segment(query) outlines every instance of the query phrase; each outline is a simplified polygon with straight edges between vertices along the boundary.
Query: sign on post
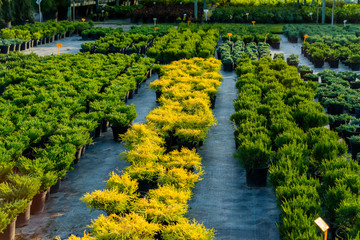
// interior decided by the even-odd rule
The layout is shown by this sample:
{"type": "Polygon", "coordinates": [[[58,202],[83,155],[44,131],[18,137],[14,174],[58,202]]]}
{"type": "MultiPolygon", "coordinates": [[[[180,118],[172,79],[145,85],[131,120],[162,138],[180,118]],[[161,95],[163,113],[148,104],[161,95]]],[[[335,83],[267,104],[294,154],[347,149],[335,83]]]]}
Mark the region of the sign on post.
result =
{"type": "Polygon", "coordinates": [[[60,53],[60,49],[64,46],[62,44],[58,44],[56,45],[58,48],[58,56],[60,53]]]}
{"type": "Polygon", "coordinates": [[[267,37],[269,34],[268,32],[265,36],[265,40],[264,43],[266,43],[267,37]]]}
{"type": "Polygon", "coordinates": [[[39,8],[39,21],[42,22],[42,18],[41,5],[42,0],[36,0],[36,4],[38,4],[39,8]]]}
{"type": "Polygon", "coordinates": [[[153,28],[155,29],[155,34],[156,32],[156,30],[159,28],[157,27],[153,28]]]}
{"type": "Polygon", "coordinates": [[[304,44],[306,40],[306,39],[308,36],[306,33],[304,36],[304,44]]]}
{"type": "Polygon", "coordinates": [[[82,22],[85,22],[86,19],[84,18],[82,18],[82,22]]]}
{"type": "Polygon", "coordinates": [[[250,13],[246,13],[247,19],[248,21],[249,19],[248,18],[249,14],[250,13]]]}
{"type": "Polygon", "coordinates": [[[252,21],[253,26],[255,26],[256,21],[252,21]]]}
{"type": "Polygon", "coordinates": [[[327,240],[327,234],[329,227],[325,221],[320,217],[318,218],[314,221],[317,225],[324,233],[324,240],[327,240]]]}
{"type": "Polygon", "coordinates": [[[229,37],[229,43],[231,40],[232,33],[227,33],[227,34],[229,37]]]}

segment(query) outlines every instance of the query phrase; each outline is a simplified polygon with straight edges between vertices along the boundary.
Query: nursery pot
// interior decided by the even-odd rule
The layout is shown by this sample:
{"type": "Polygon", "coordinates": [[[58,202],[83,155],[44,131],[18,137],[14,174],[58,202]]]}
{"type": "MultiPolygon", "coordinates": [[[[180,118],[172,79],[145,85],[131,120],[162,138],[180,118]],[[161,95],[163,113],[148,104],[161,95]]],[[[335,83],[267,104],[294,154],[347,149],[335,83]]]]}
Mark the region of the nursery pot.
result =
{"type": "Polygon", "coordinates": [[[25,211],[18,216],[17,219],[16,224],[16,228],[27,226],[30,220],[30,213],[32,202],[33,201],[30,201],[25,211]]]}
{"type": "Polygon", "coordinates": [[[162,92],[160,91],[156,91],[156,101],[158,101],[162,94],[162,92]]]}
{"type": "Polygon", "coordinates": [[[95,137],[100,137],[101,136],[102,128],[102,124],[100,123],[95,129],[95,137]]]}
{"type": "Polygon", "coordinates": [[[143,197],[147,194],[150,189],[153,189],[157,188],[157,182],[155,182],[147,180],[139,180],[138,178],[137,182],[138,180],[138,188],[137,192],[140,193],[140,196],[143,197]]]}
{"type": "Polygon", "coordinates": [[[104,120],[102,122],[102,132],[107,132],[109,126],[109,122],[108,122],[104,120]]]}
{"type": "Polygon", "coordinates": [[[118,136],[121,134],[125,134],[130,127],[131,126],[124,126],[126,127],[120,126],[122,127],[115,126],[110,127],[112,128],[114,141],[121,141],[121,138],[118,136]]]}
{"type": "Polygon", "coordinates": [[[276,42],[278,43],[272,43],[270,44],[272,48],[273,47],[275,49],[280,49],[280,42],[276,42]]]}
{"type": "Polygon", "coordinates": [[[210,108],[213,109],[215,108],[216,96],[211,96],[213,97],[210,97],[211,104],[210,108]]]}
{"type": "Polygon", "coordinates": [[[297,43],[298,41],[298,37],[288,37],[288,41],[292,43],[297,43]]]}
{"type": "Polygon", "coordinates": [[[16,46],[18,45],[14,44],[11,44],[10,47],[10,51],[15,51],[16,50],[16,46]]]}
{"type": "Polygon", "coordinates": [[[354,71],[360,71],[360,63],[351,63],[350,66],[353,72],[354,71]]]}
{"type": "Polygon", "coordinates": [[[338,68],[339,66],[339,60],[328,60],[328,61],[330,68],[338,68]]]}
{"type": "Polygon", "coordinates": [[[300,71],[300,77],[303,78],[304,78],[305,75],[310,73],[310,74],[314,72],[312,71],[300,71]]]}
{"type": "Polygon", "coordinates": [[[10,50],[10,46],[0,46],[0,53],[4,54],[8,54],[10,50]]]}
{"type": "Polygon", "coordinates": [[[51,194],[56,193],[59,191],[61,184],[61,179],[58,179],[55,185],[51,186],[50,188],[50,192],[51,194]]]}
{"type": "Polygon", "coordinates": [[[360,81],[352,81],[354,82],[350,82],[350,87],[353,89],[360,89],[360,81]]]}
{"type": "Polygon", "coordinates": [[[16,221],[16,217],[15,219],[11,221],[11,222],[3,232],[4,233],[0,233],[0,240],[15,240],[15,235],[16,221]]]}
{"type": "Polygon", "coordinates": [[[360,143],[350,141],[350,142],[352,157],[355,161],[357,156],[357,155],[360,151],[360,143]]]}
{"type": "Polygon", "coordinates": [[[344,110],[344,105],[338,104],[329,104],[327,108],[328,115],[329,114],[334,115],[338,115],[343,114],[344,110]]]}
{"type": "Polygon", "coordinates": [[[26,42],[22,42],[24,43],[21,43],[20,48],[21,51],[26,50],[26,42]]]}
{"type": "Polygon", "coordinates": [[[74,161],[72,162],[75,164],[79,163],[82,153],[82,149],[83,147],[84,146],[80,147],[80,149],[76,152],[74,161]]]}
{"type": "Polygon", "coordinates": [[[260,168],[248,169],[246,171],[246,180],[247,186],[252,187],[265,187],[267,182],[267,175],[269,167],[270,166],[268,166],[264,168],[260,168]]]}
{"type": "Polygon", "coordinates": [[[317,68],[322,68],[324,64],[324,60],[314,60],[314,67],[317,68]]]}
{"type": "Polygon", "coordinates": [[[224,71],[228,71],[229,72],[233,71],[233,67],[234,67],[233,63],[223,63],[224,71]]]}
{"type": "Polygon", "coordinates": [[[355,110],[355,116],[356,118],[360,118],[360,107],[356,107],[354,108],[355,110]]]}
{"type": "Polygon", "coordinates": [[[45,209],[45,205],[46,199],[47,191],[44,191],[44,192],[36,194],[33,199],[32,201],[31,210],[31,215],[35,215],[41,213],[45,209]]]}

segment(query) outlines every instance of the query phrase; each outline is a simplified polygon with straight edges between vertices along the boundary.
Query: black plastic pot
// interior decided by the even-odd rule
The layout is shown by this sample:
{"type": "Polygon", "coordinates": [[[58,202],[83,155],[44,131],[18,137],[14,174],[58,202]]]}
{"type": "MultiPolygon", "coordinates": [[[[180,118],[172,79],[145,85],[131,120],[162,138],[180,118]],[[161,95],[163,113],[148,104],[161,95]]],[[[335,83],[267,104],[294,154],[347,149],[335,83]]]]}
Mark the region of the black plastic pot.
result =
{"type": "Polygon", "coordinates": [[[310,73],[314,73],[313,72],[312,70],[308,71],[300,71],[300,77],[303,78],[304,78],[305,75],[310,73]]]}
{"type": "Polygon", "coordinates": [[[115,126],[110,127],[112,128],[114,141],[121,141],[121,139],[119,135],[121,134],[125,134],[129,128],[129,126],[121,127],[115,126]]]}
{"type": "Polygon", "coordinates": [[[22,42],[24,43],[21,43],[20,48],[21,51],[23,51],[27,49],[26,47],[27,43],[26,42],[22,42]]]}
{"type": "Polygon", "coordinates": [[[179,152],[183,147],[185,147],[191,150],[195,148],[195,149],[199,147],[199,144],[198,143],[194,143],[184,142],[180,140],[178,140],[177,146],[178,144],[178,148],[179,152]]]}
{"type": "Polygon", "coordinates": [[[360,118],[360,107],[356,107],[354,108],[355,112],[355,116],[356,118],[360,118]]]}
{"type": "Polygon", "coordinates": [[[228,71],[229,72],[233,71],[234,65],[233,63],[223,63],[224,71],[228,71]]]}
{"type": "Polygon", "coordinates": [[[3,54],[8,54],[10,51],[10,46],[0,46],[0,53],[3,54]]]}
{"type": "Polygon", "coordinates": [[[102,126],[100,123],[95,129],[95,137],[100,137],[102,132],[102,126]]]}
{"type": "Polygon", "coordinates": [[[16,228],[18,228],[22,227],[27,226],[30,220],[30,215],[31,215],[30,213],[32,202],[31,200],[24,212],[18,215],[16,222],[16,228]]]}
{"type": "Polygon", "coordinates": [[[156,101],[158,101],[162,94],[162,92],[160,91],[156,91],[156,101]]]}
{"type": "Polygon", "coordinates": [[[350,87],[353,89],[360,89],[360,81],[352,81],[354,82],[350,82],[350,87]]]}
{"type": "Polygon", "coordinates": [[[143,197],[147,194],[150,189],[156,189],[158,187],[157,182],[155,182],[147,180],[141,180],[137,179],[138,184],[138,188],[137,192],[140,193],[140,196],[143,197]]]}
{"type": "Polygon", "coordinates": [[[324,60],[314,60],[314,67],[317,68],[322,68],[324,64],[324,60]]]}
{"type": "Polygon", "coordinates": [[[339,66],[339,60],[328,60],[328,61],[330,68],[338,68],[339,66]]]}
{"type": "Polygon", "coordinates": [[[102,132],[107,132],[108,130],[109,124],[110,123],[104,120],[102,122],[102,132]]]}
{"type": "Polygon", "coordinates": [[[10,44],[10,51],[15,51],[17,49],[17,45],[16,44],[12,44],[11,46],[10,44]]]}
{"type": "Polygon", "coordinates": [[[352,157],[355,161],[357,156],[357,155],[360,151],[360,143],[350,141],[350,142],[352,157]]]}
{"type": "Polygon", "coordinates": [[[360,71],[360,63],[352,63],[351,62],[350,67],[352,70],[353,71],[360,71]]]}
{"type": "Polygon", "coordinates": [[[297,43],[298,41],[298,37],[288,37],[288,41],[292,43],[297,43]]]}
{"type": "Polygon", "coordinates": [[[268,166],[264,168],[260,168],[248,169],[246,171],[246,180],[247,186],[252,187],[265,187],[267,183],[267,177],[269,166],[268,166]]]}
{"type": "Polygon", "coordinates": [[[210,108],[213,109],[215,108],[216,96],[213,96],[210,98],[211,104],[210,108]]]}
{"type": "Polygon", "coordinates": [[[275,49],[280,49],[280,42],[276,43],[272,43],[270,44],[272,48],[273,47],[275,49]]]}
{"type": "Polygon", "coordinates": [[[333,115],[338,115],[343,114],[344,110],[344,108],[345,106],[341,104],[329,104],[327,108],[327,113],[333,115]]]}

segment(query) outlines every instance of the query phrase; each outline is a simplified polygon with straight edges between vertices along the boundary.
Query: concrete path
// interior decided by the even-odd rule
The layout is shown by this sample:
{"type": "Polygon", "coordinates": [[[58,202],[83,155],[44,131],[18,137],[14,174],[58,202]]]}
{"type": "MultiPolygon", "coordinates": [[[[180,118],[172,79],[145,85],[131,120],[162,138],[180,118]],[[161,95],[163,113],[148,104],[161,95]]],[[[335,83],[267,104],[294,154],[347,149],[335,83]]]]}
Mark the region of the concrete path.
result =
{"type": "MultiPolygon", "coordinates": [[[[333,70],[337,72],[344,71],[351,71],[351,69],[340,62],[339,64],[339,68],[336,69],[330,68],[329,64],[326,61],[325,63],[323,67],[324,68],[314,68],[314,66],[305,56],[301,54],[301,49],[302,43],[300,39],[299,38],[298,43],[290,43],[285,35],[279,35],[281,38],[280,49],[274,49],[270,46],[270,50],[272,54],[277,53],[284,53],[285,57],[285,61],[290,54],[295,54],[299,55],[300,64],[298,65],[303,65],[310,66],[315,73],[322,72],[320,71],[327,70],[333,70]]],[[[359,74],[360,72],[360,71],[353,71],[359,74]]]]}
{"type": "MultiPolygon", "coordinates": [[[[79,163],[75,165],[74,170],[68,173],[62,184],[59,192],[51,195],[47,203],[46,211],[40,215],[32,216],[29,225],[23,228],[17,229],[17,233],[16,240],[47,240],[59,236],[64,239],[73,234],[78,236],[82,235],[87,225],[91,224],[91,219],[97,218],[101,211],[95,211],[90,213],[84,202],[79,200],[84,194],[96,190],[104,189],[105,185],[103,181],[107,180],[110,172],[120,170],[129,165],[128,163],[119,160],[119,154],[125,151],[123,144],[113,141],[111,127],[101,137],[95,139],[94,144],[88,148],[85,157],[81,158],[79,163]]],[[[156,103],[155,93],[148,88],[150,82],[155,80],[158,76],[155,74],[142,85],[138,94],[134,95],[134,98],[129,100],[127,104],[135,104],[138,116],[134,123],[143,123],[148,113],[157,106],[156,103]]]]}
{"type": "Polygon", "coordinates": [[[237,99],[237,91],[235,87],[235,80],[236,74],[222,71],[221,72],[224,78],[222,85],[217,96],[215,108],[213,112],[218,121],[218,125],[211,128],[207,140],[201,148],[199,152],[203,159],[203,164],[206,175],[203,176],[203,180],[199,182],[194,190],[194,195],[189,204],[188,218],[195,219],[199,222],[204,224],[207,228],[214,228],[217,232],[216,239],[227,240],[258,240],[269,239],[274,240],[279,239],[279,235],[277,227],[275,223],[278,220],[279,212],[276,206],[276,198],[271,187],[259,188],[248,188],[246,185],[246,173],[237,160],[232,156],[236,149],[233,135],[234,129],[233,123],[229,120],[230,116],[234,111],[233,104],[233,99],[237,99]]]}

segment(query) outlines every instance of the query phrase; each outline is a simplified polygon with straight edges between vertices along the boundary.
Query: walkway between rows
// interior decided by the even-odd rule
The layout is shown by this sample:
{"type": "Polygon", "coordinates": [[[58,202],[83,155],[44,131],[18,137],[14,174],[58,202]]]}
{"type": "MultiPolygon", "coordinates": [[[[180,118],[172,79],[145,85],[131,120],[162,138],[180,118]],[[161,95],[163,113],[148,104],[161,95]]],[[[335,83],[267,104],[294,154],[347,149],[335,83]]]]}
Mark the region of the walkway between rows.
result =
{"type": "MultiPolygon", "coordinates": [[[[91,224],[91,219],[96,219],[103,211],[95,211],[91,213],[84,203],[79,200],[84,194],[96,190],[104,189],[105,185],[104,181],[108,179],[108,174],[117,169],[121,171],[125,167],[130,164],[119,160],[119,154],[125,151],[124,144],[113,141],[111,128],[100,137],[95,139],[94,144],[88,148],[85,157],[81,158],[79,163],[75,165],[74,170],[68,173],[61,185],[59,193],[51,194],[50,198],[47,202],[47,208],[45,212],[39,215],[31,217],[30,224],[26,227],[17,230],[17,240],[45,240],[52,239],[56,236],[60,236],[63,240],[73,234],[78,236],[82,235],[87,225],[91,224]]],[[[135,104],[138,115],[134,123],[143,123],[148,113],[157,106],[154,92],[148,88],[150,82],[158,78],[156,73],[144,83],[143,83],[137,95],[136,93],[133,99],[128,100],[128,104],[135,104]]]]}
{"type": "Polygon", "coordinates": [[[207,228],[214,228],[217,232],[216,239],[227,240],[246,240],[269,239],[274,240],[279,239],[279,235],[276,222],[280,213],[276,207],[276,199],[271,187],[261,188],[248,188],[246,185],[245,169],[240,166],[238,161],[232,156],[236,149],[233,135],[234,129],[233,123],[229,120],[230,116],[234,111],[233,105],[233,101],[237,96],[237,92],[234,79],[237,75],[233,72],[228,72],[220,71],[224,79],[221,87],[217,96],[215,108],[213,111],[218,122],[217,126],[211,128],[207,140],[201,148],[199,152],[202,157],[205,174],[194,190],[194,195],[189,204],[188,218],[195,219],[199,222],[204,224],[207,228]]]}

